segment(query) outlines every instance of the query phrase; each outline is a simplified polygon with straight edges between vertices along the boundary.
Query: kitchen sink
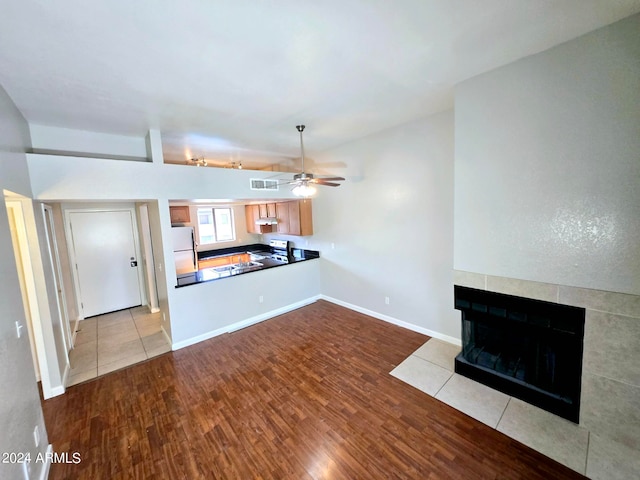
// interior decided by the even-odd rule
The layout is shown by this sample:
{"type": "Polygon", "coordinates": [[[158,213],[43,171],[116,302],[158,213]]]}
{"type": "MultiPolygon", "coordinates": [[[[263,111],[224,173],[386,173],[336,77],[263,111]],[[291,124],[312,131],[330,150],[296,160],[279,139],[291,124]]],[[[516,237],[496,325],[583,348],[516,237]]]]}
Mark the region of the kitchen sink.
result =
{"type": "Polygon", "coordinates": [[[233,269],[235,267],[232,265],[225,265],[227,266],[222,266],[213,268],[213,270],[219,273],[221,273],[229,271],[233,269]]]}
{"type": "Polygon", "coordinates": [[[229,266],[234,270],[246,269],[264,266],[261,263],[253,261],[248,261],[250,262],[243,262],[233,265],[229,266]]]}

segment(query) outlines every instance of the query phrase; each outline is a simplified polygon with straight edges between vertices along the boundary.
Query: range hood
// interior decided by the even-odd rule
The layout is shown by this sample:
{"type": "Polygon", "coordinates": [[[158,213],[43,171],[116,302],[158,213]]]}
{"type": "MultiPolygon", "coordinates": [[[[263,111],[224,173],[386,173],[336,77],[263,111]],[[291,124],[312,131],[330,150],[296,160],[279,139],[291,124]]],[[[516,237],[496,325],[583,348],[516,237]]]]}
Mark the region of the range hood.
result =
{"type": "Polygon", "coordinates": [[[264,217],[266,218],[261,218],[255,221],[256,225],[275,225],[279,222],[278,221],[276,217],[264,217]]]}

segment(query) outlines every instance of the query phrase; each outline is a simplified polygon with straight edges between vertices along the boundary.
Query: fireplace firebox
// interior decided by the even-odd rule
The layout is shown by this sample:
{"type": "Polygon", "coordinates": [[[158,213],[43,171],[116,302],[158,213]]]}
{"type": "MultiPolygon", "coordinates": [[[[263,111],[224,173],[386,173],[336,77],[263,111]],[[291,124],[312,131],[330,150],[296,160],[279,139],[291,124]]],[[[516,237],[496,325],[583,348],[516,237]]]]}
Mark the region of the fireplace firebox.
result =
{"type": "Polygon", "coordinates": [[[455,372],[577,423],[579,419],[585,309],[454,285],[455,308],[462,311],[462,350],[455,360],[455,372]]]}

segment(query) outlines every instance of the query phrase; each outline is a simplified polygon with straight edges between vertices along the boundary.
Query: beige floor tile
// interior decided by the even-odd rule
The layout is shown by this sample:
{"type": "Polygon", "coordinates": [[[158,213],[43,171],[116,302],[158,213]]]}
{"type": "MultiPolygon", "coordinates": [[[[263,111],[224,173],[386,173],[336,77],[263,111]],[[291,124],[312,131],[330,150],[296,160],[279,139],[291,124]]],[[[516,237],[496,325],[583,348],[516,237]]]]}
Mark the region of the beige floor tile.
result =
{"type": "Polygon", "coordinates": [[[130,310],[124,310],[115,312],[95,317],[97,321],[98,330],[127,322],[133,321],[133,317],[129,311],[130,310]]]}
{"type": "Polygon", "coordinates": [[[640,451],[632,449],[627,446],[606,438],[591,433],[589,439],[589,447],[588,451],[586,475],[591,479],[596,480],[624,480],[640,478],[640,451]]]}
{"type": "MultiPolygon", "coordinates": [[[[134,323],[130,321],[130,323],[118,325],[99,330],[97,334],[98,341],[100,342],[111,337],[120,337],[120,338],[133,336],[135,338],[139,335],[134,323]]],[[[127,341],[126,339],[121,341],[127,341]]]]}
{"type": "Polygon", "coordinates": [[[147,359],[144,349],[141,353],[137,353],[130,356],[122,357],[117,359],[112,362],[102,365],[98,365],[98,376],[103,375],[126,367],[143,361],[147,359]]]}
{"type": "Polygon", "coordinates": [[[171,351],[171,346],[167,343],[165,343],[165,344],[156,348],[146,350],[147,356],[148,358],[152,358],[171,351]]]}
{"type": "Polygon", "coordinates": [[[86,329],[84,328],[79,328],[77,331],[74,342],[74,346],[76,346],[87,343],[97,341],[97,331],[95,327],[86,329]]]}
{"type": "Polygon", "coordinates": [[[97,364],[97,341],[76,345],[69,354],[70,372],[71,377],[79,373],[96,368],[97,364]]]}
{"type": "Polygon", "coordinates": [[[165,335],[162,331],[146,337],[141,338],[143,345],[146,351],[152,350],[158,348],[169,345],[165,335]]]}
{"type": "Polygon", "coordinates": [[[78,384],[97,377],[97,367],[92,368],[92,369],[70,376],[68,380],[68,387],[78,384]]]}
{"type": "Polygon", "coordinates": [[[509,396],[488,387],[458,374],[454,374],[451,378],[440,390],[437,394],[436,398],[472,417],[494,428],[496,427],[506,407],[509,400],[509,396]]]}
{"type": "Polygon", "coordinates": [[[421,358],[442,367],[447,369],[452,372],[454,371],[454,363],[455,357],[461,352],[461,347],[438,339],[432,338],[413,353],[413,355],[421,358]]]}
{"type": "Polygon", "coordinates": [[[149,315],[136,318],[135,323],[137,329],[140,336],[143,337],[149,336],[161,331],[161,318],[157,315],[149,315]]]}
{"type": "Polygon", "coordinates": [[[141,340],[139,338],[124,343],[120,343],[112,345],[98,345],[98,367],[103,366],[118,361],[119,359],[131,357],[142,354],[144,360],[146,357],[145,351],[141,340]]]}
{"type": "Polygon", "coordinates": [[[511,398],[502,418],[497,426],[497,430],[540,452],[582,474],[585,472],[589,434],[588,430],[562,418],[515,398],[511,398]]]}
{"type": "Polygon", "coordinates": [[[129,309],[130,312],[134,318],[151,314],[151,313],[149,309],[146,305],[144,306],[140,306],[129,309]]]}
{"type": "Polygon", "coordinates": [[[395,377],[432,396],[438,392],[451,376],[452,372],[418,357],[411,355],[395,368],[390,374],[395,377]]]}

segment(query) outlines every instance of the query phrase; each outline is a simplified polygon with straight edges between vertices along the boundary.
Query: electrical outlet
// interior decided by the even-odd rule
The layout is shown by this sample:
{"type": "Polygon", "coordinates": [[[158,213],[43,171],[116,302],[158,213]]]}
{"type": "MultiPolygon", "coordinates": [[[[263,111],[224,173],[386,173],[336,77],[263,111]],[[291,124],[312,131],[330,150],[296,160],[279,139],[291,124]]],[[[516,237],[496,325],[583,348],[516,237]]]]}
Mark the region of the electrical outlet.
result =
{"type": "Polygon", "coordinates": [[[263,297],[261,294],[259,297],[259,303],[263,303],[264,298],[263,297]]]}
{"type": "Polygon", "coordinates": [[[39,429],[37,425],[36,425],[33,432],[35,447],[39,447],[40,442],[40,438],[39,429]]]}
{"type": "Polygon", "coordinates": [[[385,298],[385,304],[388,305],[390,304],[390,299],[387,295],[385,298]]]}

